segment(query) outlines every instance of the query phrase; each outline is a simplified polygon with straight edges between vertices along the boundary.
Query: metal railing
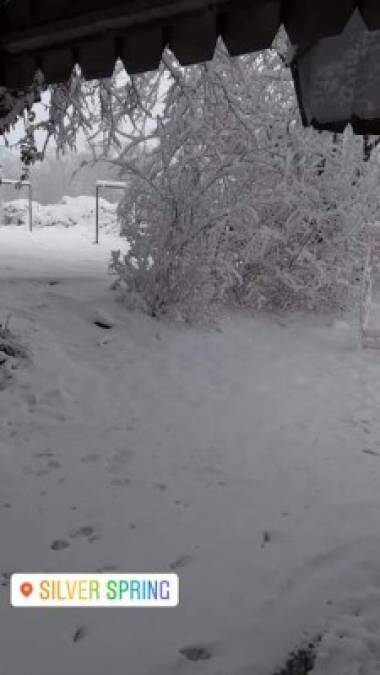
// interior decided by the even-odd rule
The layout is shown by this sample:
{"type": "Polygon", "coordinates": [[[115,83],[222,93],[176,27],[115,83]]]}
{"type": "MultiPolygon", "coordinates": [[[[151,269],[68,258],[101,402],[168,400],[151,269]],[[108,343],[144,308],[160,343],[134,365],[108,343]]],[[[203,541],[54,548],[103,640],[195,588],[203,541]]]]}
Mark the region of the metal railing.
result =
{"type": "Polygon", "coordinates": [[[33,228],[33,217],[32,194],[32,184],[28,181],[23,181],[11,179],[1,178],[0,176],[0,187],[4,185],[10,185],[24,187],[28,187],[28,201],[29,223],[29,231],[32,232],[33,228]]]}
{"type": "Polygon", "coordinates": [[[95,239],[95,243],[98,244],[99,242],[99,231],[100,209],[99,199],[100,195],[100,190],[103,188],[121,189],[125,190],[127,188],[127,184],[125,182],[113,181],[104,181],[100,180],[96,182],[96,222],[95,239]]]}

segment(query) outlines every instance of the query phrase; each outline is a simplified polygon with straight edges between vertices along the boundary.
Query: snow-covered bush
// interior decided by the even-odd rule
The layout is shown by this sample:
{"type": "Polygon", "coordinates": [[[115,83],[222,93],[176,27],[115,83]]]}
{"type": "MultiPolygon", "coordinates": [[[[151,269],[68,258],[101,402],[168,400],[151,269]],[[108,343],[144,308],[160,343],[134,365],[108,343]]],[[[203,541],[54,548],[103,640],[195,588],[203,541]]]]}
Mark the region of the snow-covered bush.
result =
{"type": "MultiPolygon", "coordinates": [[[[170,314],[187,319],[212,317],[223,303],[232,302],[251,308],[293,308],[344,307],[352,297],[362,264],[361,228],[378,217],[379,201],[376,190],[379,183],[378,147],[372,149],[372,139],[355,138],[349,130],[342,136],[302,129],[292,78],[286,64],[287,43],[284,35],[279,35],[273,49],[231,60],[220,41],[212,62],[187,68],[180,67],[169,51],[165,52],[159,71],[129,78],[120,61],[111,79],[86,83],[77,68],[68,83],[52,88],[48,119],[38,125],[48,138],[54,138],[58,151],[74,148],[79,132],[85,135],[91,151],[91,165],[111,166],[129,186],[119,210],[120,225],[131,246],[124,260],[115,253],[110,266],[127,302],[154,315],[170,314]]],[[[38,128],[29,120],[31,133],[38,128]]]]}
{"type": "Polygon", "coordinates": [[[379,175],[377,160],[364,161],[363,142],[349,131],[340,136],[303,129],[299,121],[292,84],[279,56],[275,51],[232,60],[220,46],[212,63],[187,69],[180,68],[168,52],[165,57],[163,78],[167,78],[165,101],[153,132],[139,131],[131,146],[143,145],[145,154],[137,160],[129,161],[127,148],[118,159],[123,175],[129,176],[129,188],[119,208],[122,230],[132,247],[124,258],[115,253],[111,267],[129,305],[141,307],[153,315],[170,313],[186,319],[207,318],[224,302],[234,302],[252,308],[295,308],[344,307],[353,295],[362,260],[361,233],[364,224],[378,215],[379,202],[376,194],[379,175]]]}
{"type": "Polygon", "coordinates": [[[74,148],[79,132],[86,137],[91,151],[91,166],[112,166],[128,184],[128,190],[119,210],[120,225],[131,246],[125,259],[115,254],[110,265],[129,305],[142,307],[153,315],[168,313],[187,319],[212,317],[223,302],[233,302],[246,307],[291,308],[344,307],[352,297],[362,264],[361,230],[366,223],[378,219],[379,201],[377,194],[379,179],[378,146],[370,139],[355,138],[349,130],[342,137],[303,129],[286,57],[287,43],[282,33],[271,50],[231,60],[220,41],[212,62],[187,68],[180,67],[169,51],[165,52],[159,71],[129,78],[119,61],[112,78],[85,83],[79,69],[75,69],[69,82],[52,87],[48,119],[38,124],[29,119],[30,141],[36,130],[55,140],[58,152],[74,148]]]}
{"type": "Polygon", "coordinates": [[[128,164],[129,188],[119,208],[122,231],[131,248],[123,260],[115,255],[111,266],[125,292],[124,296],[130,305],[142,307],[154,316],[169,313],[186,320],[211,318],[220,304],[237,281],[237,272],[233,254],[228,244],[232,208],[236,202],[238,166],[241,161],[241,149],[233,126],[228,128],[229,104],[227,98],[220,100],[220,91],[223,86],[209,66],[199,66],[189,70],[180,69],[168,53],[164,62],[174,82],[167,92],[164,110],[158,121],[149,151],[143,161],[128,164]],[[225,144],[227,152],[220,153],[220,146],[225,144]]]}
{"type": "Polygon", "coordinates": [[[242,251],[239,269],[244,280],[237,292],[239,301],[248,306],[299,308],[345,307],[352,299],[357,289],[363,257],[363,227],[378,214],[377,178],[378,172],[377,163],[364,162],[362,141],[348,132],[342,137],[302,130],[295,125],[288,130],[287,138],[280,138],[275,144],[278,153],[283,155],[283,166],[276,184],[272,185],[267,200],[255,183],[252,192],[252,202],[258,204],[259,221],[242,251]]]}
{"type": "Polygon", "coordinates": [[[2,205],[0,212],[0,221],[2,225],[23,225],[27,223],[28,217],[28,201],[25,199],[19,199],[11,202],[8,202],[2,205]]]}
{"type": "Polygon", "coordinates": [[[175,151],[163,172],[160,166],[167,162],[161,153],[166,144],[160,143],[148,169],[149,181],[136,176],[118,209],[122,225],[122,233],[128,240],[130,248],[123,261],[118,253],[114,255],[112,268],[125,292],[124,297],[130,306],[142,308],[153,316],[168,313],[184,320],[192,320],[212,318],[219,304],[224,300],[227,288],[233,288],[236,272],[226,240],[228,236],[224,217],[217,218],[208,203],[212,198],[216,208],[221,209],[223,202],[222,190],[216,181],[205,188],[204,182],[211,174],[206,170],[201,173],[201,167],[204,163],[201,147],[192,150],[192,157],[186,157],[186,147],[174,156],[175,151]]]}

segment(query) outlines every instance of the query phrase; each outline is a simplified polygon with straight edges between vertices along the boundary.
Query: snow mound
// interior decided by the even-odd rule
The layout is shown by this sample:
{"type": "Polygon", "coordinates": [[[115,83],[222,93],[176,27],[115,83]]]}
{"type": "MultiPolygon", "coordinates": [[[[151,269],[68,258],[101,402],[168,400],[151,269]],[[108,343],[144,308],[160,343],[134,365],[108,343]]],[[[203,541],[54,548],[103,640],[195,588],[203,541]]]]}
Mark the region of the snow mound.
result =
{"type": "Polygon", "coordinates": [[[354,351],[358,349],[359,341],[359,330],[358,321],[355,322],[355,316],[351,316],[346,320],[336,319],[332,321],[327,321],[324,327],[318,332],[318,341],[320,341],[320,346],[334,352],[354,351]]]}
{"type": "MultiPolygon", "coordinates": [[[[33,228],[40,228],[56,226],[67,228],[82,225],[89,227],[95,227],[95,212],[96,206],[94,198],[89,196],[70,197],[66,195],[58,204],[50,205],[43,205],[37,202],[33,202],[33,228]]],[[[28,225],[28,199],[21,198],[3,204],[0,220],[3,225],[28,225]]],[[[119,234],[119,227],[116,214],[117,204],[113,204],[102,198],[99,200],[100,210],[100,228],[106,232],[119,234]]]]}
{"type": "Polygon", "coordinates": [[[346,321],[336,319],[338,320],[334,321],[332,329],[333,338],[336,342],[341,348],[352,349],[356,348],[358,344],[358,335],[357,327],[353,325],[346,321]]]}
{"type": "Polygon", "coordinates": [[[374,675],[380,672],[380,646],[378,637],[380,629],[379,605],[380,593],[377,588],[369,588],[366,592],[357,596],[357,606],[352,608],[352,612],[348,612],[336,620],[322,639],[315,667],[311,675],[356,675],[362,674],[374,675]]]}

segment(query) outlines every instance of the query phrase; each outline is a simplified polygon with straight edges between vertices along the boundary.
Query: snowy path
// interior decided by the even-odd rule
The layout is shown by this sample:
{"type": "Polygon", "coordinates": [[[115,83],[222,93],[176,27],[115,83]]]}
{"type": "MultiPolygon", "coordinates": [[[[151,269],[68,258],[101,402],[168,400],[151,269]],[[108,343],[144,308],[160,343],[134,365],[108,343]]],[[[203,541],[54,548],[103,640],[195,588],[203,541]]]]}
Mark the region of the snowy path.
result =
{"type": "Polygon", "coordinates": [[[33,241],[15,228],[0,231],[0,321],[12,312],[11,327],[31,349],[33,365],[19,370],[11,386],[0,395],[0,675],[104,675],[105,671],[113,675],[269,675],[284,662],[289,650],[326,629],[317,675],[371,675],[380,672],[380,648],[378,644],[380,580],[380,353],[361,353],[343,327],[334,329],[326,318],[267,319],[232,316],[223,321],[220,332],[169,326],[123,310],[109,289],[108,252],[115,243],[105,237],[99,249],[70,231],[41,231],[33,241]],[[7,573],[18,571],[94,571],[108,568],[122,571],[179,571],[182,603],[174,610],[15,610],[8,607],[7,573]],[[208,645],[212,658],[195,664],[187,661],[177,650],[191,643],[208,645]],[[100,311],[114,318],[115,328],[105,332],[92,323],[100,311]],[[55,552],[49,546],[57,539],[67,542],[68,547],[55,552]],[[72,637],[80,626],[85,627],[84,639],[75,644],[72,637]]]}

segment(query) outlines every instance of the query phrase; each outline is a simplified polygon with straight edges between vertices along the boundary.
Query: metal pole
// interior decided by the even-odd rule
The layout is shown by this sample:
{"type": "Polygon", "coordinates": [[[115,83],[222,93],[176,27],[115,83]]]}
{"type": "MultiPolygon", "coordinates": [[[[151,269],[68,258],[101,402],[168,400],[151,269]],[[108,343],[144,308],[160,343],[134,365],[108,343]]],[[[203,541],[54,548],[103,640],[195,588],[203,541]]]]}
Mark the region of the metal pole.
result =
{"type": "Polygon", "coordinates": [[[95,243],[98,244],[99,242],[99,187],[97,184],[96,189],[96,230],[95,243]]]}
{"type": "Polygon", "coordinates": [[[100,196],[100,188],[110,188],[121,189],[126,190],[127,186],[126,182],[116,181],[102,181],[98,180],[100,181],[96,181],[96,221],[95,244],[99,243],[100,218],[100,202],[99,204],[100,196]]]}
{"type": "Polygon", "coordinates": [[[33,230],[33,216],[32,195],[32,186],[33,185],[29,184],[29,231],[32,232],[33,230]]]}

